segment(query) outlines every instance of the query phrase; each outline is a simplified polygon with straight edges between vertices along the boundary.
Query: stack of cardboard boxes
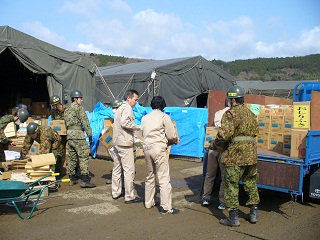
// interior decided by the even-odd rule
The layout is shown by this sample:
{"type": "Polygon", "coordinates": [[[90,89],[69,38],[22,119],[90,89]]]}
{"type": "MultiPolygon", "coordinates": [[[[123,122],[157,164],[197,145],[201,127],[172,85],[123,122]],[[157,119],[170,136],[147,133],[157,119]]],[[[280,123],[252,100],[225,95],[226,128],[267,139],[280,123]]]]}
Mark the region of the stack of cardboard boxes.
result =
{"type": "MultiPolygon", "coordinates": [[[[49,111],[50,113],[49,107],[47,102],[32,102],[31,98],[22,98],[18,101],[22,104],[26,106],[28,111],[29,111],[31,117],[38,120],[44,118],[42,119],[46,119],[50,114],[49,111]]],[[[17,107],[8,110],[8,114],[14,114],[18,109],[17,107]]]]}
{"type": "MultiPolygon", "coordinates": [[[[310,117],[310,102],[296,102],[292,105],[272,106],[260,106],[260,111],[257,116],[259,128],[259,134],[257,137],[257,143],[259,147],[285,154],[295,158],[305,158],[305,138],[309,129],[310,125],[309,121],[310,117]],[[301,111],[305,108],[304,112],[301,111]]],[[[250,108],[251,103],[246,106],[250,108]]]]}

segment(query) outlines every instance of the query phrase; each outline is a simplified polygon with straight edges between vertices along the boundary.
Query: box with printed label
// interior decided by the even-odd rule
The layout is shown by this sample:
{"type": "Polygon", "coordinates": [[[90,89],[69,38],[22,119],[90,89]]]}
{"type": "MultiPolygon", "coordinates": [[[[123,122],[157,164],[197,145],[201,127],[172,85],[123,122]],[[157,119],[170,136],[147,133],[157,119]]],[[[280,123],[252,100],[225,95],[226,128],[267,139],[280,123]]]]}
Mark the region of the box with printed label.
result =
{"type": "Polygon", "coordinates": [[[284,134],[283,137],[283,153],[287,155],[290,155],[291,147],[291,134],[284,134]]]}
{"type": "Polygon", "coordinates": [[[281,133],[273,133],[271,132],[269,136],[269,149],[274,150],[284,151],[283,150],[283,134],[281,133]]]}
{"type": "Polygon", "coordinates": [[[59,135],[66,135],[67,133],[65,122],[64,120],[52,120],[50,123],[50,127],[54,129],[54,130],[58,132],[59,135]]]}
{"type": "Polygon", "coordinates": [[[302,129],[292,129],[291,138],[291,146],[290,157],[297,158],[305,158],[306,152],[306,137],[308,133],[308,130],[302,129]]]}
{"type": "Polygon", "coordinates": [[[209,148],[210,144],[210,141],[215,139],[217,135],[218,131],[218,129],[220,128],[212,126],[214,127],[207,127],[206,129],[206,133],[204,143],[204,148],[209,148]]]}
{"type": "Polygon", "coordinates": [[[294,129],[310,129],[310,102],[294,102],[293,107],[294,124],[293,125],[294,129]]]}
{"type": "Polygon", "coordinates": [[[104,127],[109,127],[113,125],[114,121],[114,119],[112,118],[108,118],[104,119],[104,127]]]}
{"type": "Polygon", "coordinates": [[[269,115],[265,115],[263,114],[258,116],[258,120],[259,132],[270,132],[271,118],[271,116],[269,115]]]}
{"type": "Polygon", "coordinates": [[[111,127],[113,126],[109,127],[105,133],[99,138],[99,141],[107,148],[105,149],[110,149],[113,145],[113,127],[111,127]]]}
{"type": "Polygon", "coordinates": [[[265,106],[263,108],[261,105],[260,111],[260,115],[266,115],[270,116],[271,114],[271,109],[265,106]]]}
{"type": "Polygon", "coordinates": [[[279,107],[274,107],[276,108],[271,108],[270,111],[270,115],[273,116],[283,116],[283,108],[279,107]]]}
{"type": "Polygon", "coordinates": [[[34,141],[29,151],[29,155],[38,155],[39,153],[40,144],[38,142],[34,141]]]}
{"type": "Polygon", "coordinates": [[[269,137],[270,133],[268,132],[259,132],[258,136],[257,137],[257,146],[261,148],[268,149],[269,149],[269,137]]]}
{"type": "Polygon", "coordinates": [[[291,131],[293,127],[293,116],[285,116],[284,119],[284,124],[283,133],[290,134],[291,134],[291,131]]]}
{"type": "Polygon", "coordinates": [[[283,109],[283,116],[293,117],[293,105],[283,105],[281,106],[283,109]]]}
{"type": "Polygon", "coordinates": [[[271,122],[270,131],[273,132],[282,133],[284,128],[284,117],[282,116],[271,116],[271,122]]]}

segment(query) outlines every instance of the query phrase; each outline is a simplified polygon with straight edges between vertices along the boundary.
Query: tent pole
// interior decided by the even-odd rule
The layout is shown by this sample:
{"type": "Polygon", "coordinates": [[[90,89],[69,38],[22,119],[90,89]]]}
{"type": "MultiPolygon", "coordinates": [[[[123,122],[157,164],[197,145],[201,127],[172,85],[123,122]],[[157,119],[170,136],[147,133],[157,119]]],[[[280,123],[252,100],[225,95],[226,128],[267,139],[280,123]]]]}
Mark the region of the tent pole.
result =
{"type": "Polygon", "coordinates": [[[95,65],[96,69],[98,72],[102,81],[104,84],[106,88],[111,94],[114,100],[114,98],[115,98],[111,90],[103,77],[96,64],[95,65]]]}

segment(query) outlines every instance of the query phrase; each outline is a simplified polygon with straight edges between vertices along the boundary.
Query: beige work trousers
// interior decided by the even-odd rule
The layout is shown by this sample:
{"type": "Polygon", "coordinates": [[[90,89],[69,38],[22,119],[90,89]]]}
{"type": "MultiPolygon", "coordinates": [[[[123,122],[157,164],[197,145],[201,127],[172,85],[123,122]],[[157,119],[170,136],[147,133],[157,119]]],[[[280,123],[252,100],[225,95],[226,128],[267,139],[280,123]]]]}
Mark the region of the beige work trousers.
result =
{"type": "Polygon", "coordinates": [[[129,201],[135,199],[134,187],[135,167],[134,160],[133,147],[118,146],[114,146],[115,158],[113,159],[112,182],[112,197],[115,198],[122,194],[122,180],[121,176],[123,171],[124,177],[125,199],[125,201],[129,201]]]}
{"type": "Polygon", "coordinates": [[[219,201],[220,203],[224,203],[224,188],[223,183],[225,172],[225,168],[224,164],[221,164],[219,160],[220,158],[220,153],[216,151],[212,150],[209,150],[208,155],[207,162],[207,166],[205,178],[204,182],[202,199],[205,199],[210,200],[210,198],[213,188],[216,175],[218,171],[218,167],[220,168],[221,176],[221,181],[219,193],[219,201]]]}
{"type": "Polygon", "coordinates": [[[148,149],[144,148],[145,157],[147,172],[146,180],[145,185],[145,207],[150,208],[156,204],[154,199],[156,194],[156,180],[155,176],[157,175],[160,189],[160,206],[165,210],[172,210],[172,187],[170,182],[169,165],[168,158],[166,152],[166,148],[153,146],[152,148],[148,149]]]}

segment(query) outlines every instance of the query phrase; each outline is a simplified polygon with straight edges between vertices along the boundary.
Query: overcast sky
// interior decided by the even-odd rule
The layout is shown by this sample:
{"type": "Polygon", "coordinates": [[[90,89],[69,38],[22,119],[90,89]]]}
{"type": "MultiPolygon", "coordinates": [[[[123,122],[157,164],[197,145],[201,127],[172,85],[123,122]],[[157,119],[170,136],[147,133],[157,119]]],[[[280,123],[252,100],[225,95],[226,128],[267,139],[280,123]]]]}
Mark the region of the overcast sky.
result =
{"type": "Polygon", "coordinates": [[[209,60],[217,59],[227,61],[264,57],[280,57],[303,56],[311,54],[320,53],[320,0],[222,0],[218,1],[212,0],[193,1],[189,0],[33,0],[0,0],[0,6],[1,10],[0,25],[6,25],[67,50],[158,60],[194,56],[200,55],[209,60]]]}

